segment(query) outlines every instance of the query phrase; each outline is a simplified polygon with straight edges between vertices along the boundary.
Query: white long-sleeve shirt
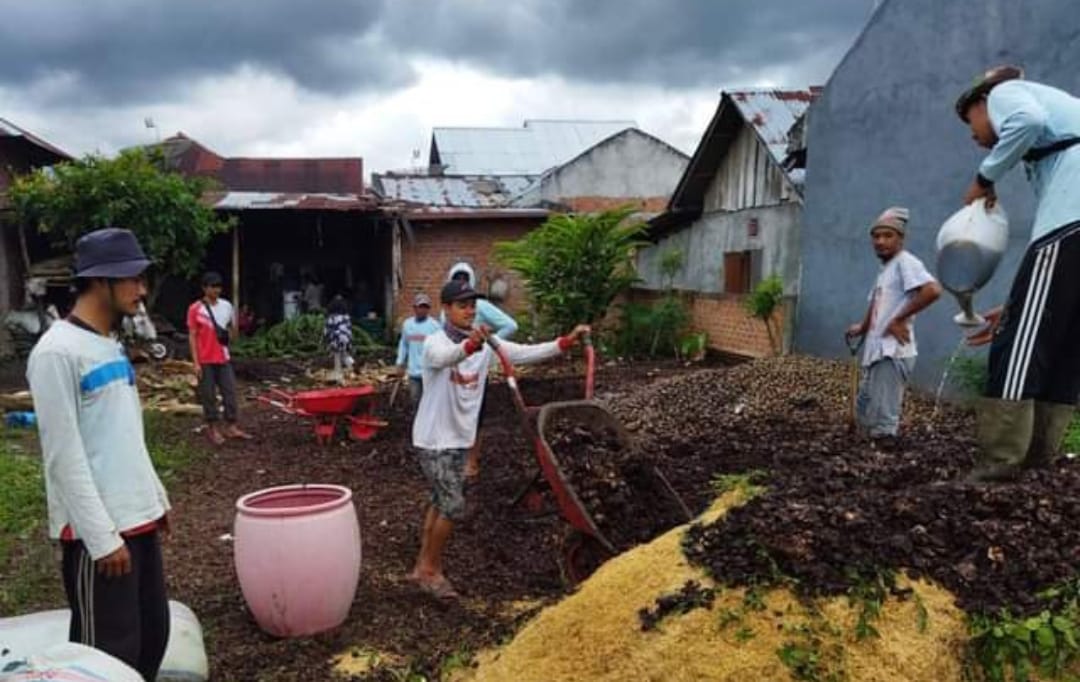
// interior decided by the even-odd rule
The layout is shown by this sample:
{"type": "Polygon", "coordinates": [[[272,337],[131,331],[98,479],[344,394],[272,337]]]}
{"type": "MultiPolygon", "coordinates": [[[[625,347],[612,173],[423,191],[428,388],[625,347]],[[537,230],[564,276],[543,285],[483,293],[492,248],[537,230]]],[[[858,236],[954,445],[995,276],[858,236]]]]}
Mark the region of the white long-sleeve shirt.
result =
{"type": "MultiPolygon", "coordinates": [[[[1013,80],[996,85],[987,98],[988,115],[998,140],[979,168],[979,174],[996,183],[1032,149],[1044,147],[1061,140],[1080,136],[1080,99],[1058,89],[1031,81],[1013,80]]],[[[1031,237],[1034,241],[1058,228],[1080,220],[1080,146],[1073,147],[1048,156],[1039,162],[1026,164],[1029,178],[1038,201],[1031,237]]]]}
{"type": "MultiPolygon", "coordinates": [[[[466,351],[466,340],[455,344],[441,328],[426,338],[424,345],[423,392],[413,425],[413,446],[429,450],[468,449],[474,444],[489,365],[496,359],[492,349],[487,343],[470,356],[466,351]]],[[[529,345],[517,344],[503,339],[499,343],[512,363],[521,365],[540,362],[558,355],[562,352],[560,341],[529,345]]]]}
{"type": "Polygon", "coordinates": [[[85,545],[93,560],[103,557],[122,547],[122,532],[142,527],[161,519],[169,509],[168,497],[153,467],[144,439],[142,411],[132,366],[118,342],[63,320],[54,323],[33,349],[29,359],[27,373],[35,409],[42,448],[49,521],[49,536],[58,539],[66,525],[85,545]]]}

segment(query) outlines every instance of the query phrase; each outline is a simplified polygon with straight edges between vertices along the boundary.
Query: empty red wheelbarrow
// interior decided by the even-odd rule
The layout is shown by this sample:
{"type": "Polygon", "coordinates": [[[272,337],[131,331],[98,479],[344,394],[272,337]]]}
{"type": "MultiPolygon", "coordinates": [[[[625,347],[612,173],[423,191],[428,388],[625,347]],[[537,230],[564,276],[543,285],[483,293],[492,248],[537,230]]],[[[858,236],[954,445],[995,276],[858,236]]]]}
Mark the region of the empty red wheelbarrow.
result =
{"type": "Polygon", "coordinates": [[[369,385],[362,386],[322,389],[291,393],[272,388],[266,395],[257,397],[259,401],[277,408],[284,412],[315,420],[314,430],[318,443],[326,445],[332,440],[340,424],[345,423],[351,437],[361,440],[367,440],[374,436],[380,428],[387,427],[389,423],[374,416],[374,406],[375,388],[369,385]]]}
{"type": "MultiPolygon", "coordinates": [[[[533,442],[539,470],[528,487],[514,501],[538,497],[535,487],[541,476],[545,479],[555,499],[559,513],[571,527],[571,532],[564,536],[561,549],[561,569],[567,582],[575,584],[586,578],[607,559],[618,553],[616,547],[600,530],[560,466],[560,460],[545,437],[546,430],[556,417],[596,428],[610,429],[624,450],[630,450],[633,446],[629,435],[619,420],[593,398],[595,378],[595,352],[590,339],[586,337],[584,351],[586,363],[584,399],[548,403],[541,406],[531,406],[526,404],[518,386],[514,367],[493,336],[489,340],[498,357],[515,405],[521,417],[526,436],[533,442]]],[[[677,493],[654,466],[652,471],[661,486],[678,506],[689,522],[691,513],[677,493]]]]}

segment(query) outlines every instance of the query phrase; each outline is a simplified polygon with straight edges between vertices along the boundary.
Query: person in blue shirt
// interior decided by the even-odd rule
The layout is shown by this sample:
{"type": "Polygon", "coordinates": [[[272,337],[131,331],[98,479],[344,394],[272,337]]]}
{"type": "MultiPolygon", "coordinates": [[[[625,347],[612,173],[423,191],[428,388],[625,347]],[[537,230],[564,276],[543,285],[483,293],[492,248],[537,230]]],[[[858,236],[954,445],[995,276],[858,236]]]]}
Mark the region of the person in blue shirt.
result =
{"type": "Polygon", "coordinates": [[[1024,80],[1022,68],[1003,65],[987,72],[956,101],[956,112],[969,127],[977,144],[989,150],[965,195],[966,204],[982,198],[991,206],[996,200],[995,183],[1022,161],[1038,202],[1030,241],[1012,285],[1006,304],[985,314],[988,324],[967,339],[970,345],[990,344],[989,381],[976,415],[980,450],[967,481],[976,483],[1012,479],[1024,468],[1048,467],[1057,456],[1080,394],[1080,353],[1076,353],[1076,332],[1080,327],[1080,98],[1048,85],[1024,80]]]}
{"type": "MultiPolygon", "coordinates": [[[[519,327],[514,318],[486,299],[478,299],[473,327],[478,329],[482,327],[501,339],[510,339],[519,327]]],[[[479,472],[479,455],[481,448],[480,429],[483,425],[485,412],[487,391],[484,391],[485,404],[482,404],[475,443],[469,452],[465,470],[466,479],[474,480],[479,472]]],[[[467,262],[462,261],[452,265],[447,275],[447,281],[462,281],[467,283],[474,289],[478,289],[475,272],[467,262]]],[[[445,311],[441,320],[445,321],[445,311]]]]}
{"type": "Polygon", "coordinates": [[[402,327],[396,363],[400,370],[408,379],[410,401],[414,408],[418,405],[423,391],[422,377],[423,373],[423,348],[426,337],[441,329],[441,324],[430,316],[431,300],[427,294],[419,293],[414,298],[413,304],[414,316],[405,320],[402,327]]]}

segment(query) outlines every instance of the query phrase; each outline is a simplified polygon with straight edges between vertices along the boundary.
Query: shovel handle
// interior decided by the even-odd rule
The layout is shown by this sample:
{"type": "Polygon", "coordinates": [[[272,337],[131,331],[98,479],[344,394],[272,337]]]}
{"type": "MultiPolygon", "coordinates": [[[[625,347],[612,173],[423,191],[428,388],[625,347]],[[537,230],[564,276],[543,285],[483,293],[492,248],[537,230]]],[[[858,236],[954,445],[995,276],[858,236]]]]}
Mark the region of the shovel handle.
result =
{"type": "Polygon", "coordinates": [[[853,336],[846,333],[844,335],[844,339],[849,351],[853,356],[858,353],[859,350],[862,346],[865,339],[864,335],[853,336]]]}
{"type": "Polygon", "coordinates": [[[584,345],[584,351],[586,362],[585,391],[585,400],[592,400],[594,396],[595,372],[595,349],[592,342],[591,334],[586,334],[583,341],[584,345]]]}

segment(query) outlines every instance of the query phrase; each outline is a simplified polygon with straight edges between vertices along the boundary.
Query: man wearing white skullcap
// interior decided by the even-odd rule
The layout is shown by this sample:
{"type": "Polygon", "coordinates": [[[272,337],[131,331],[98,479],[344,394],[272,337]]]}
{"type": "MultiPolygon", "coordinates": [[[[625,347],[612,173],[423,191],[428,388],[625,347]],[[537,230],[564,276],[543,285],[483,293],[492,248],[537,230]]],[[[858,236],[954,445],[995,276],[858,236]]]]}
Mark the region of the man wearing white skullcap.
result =
{"type": "Polygon", "coordinates": [[[888,448],[895,447],[901,415],[904,392],[913,370],[917,353],[914,331],[914,315],[933,303],[940,296],[941,287],[918,258],[903,248],[910,211],[902,207],[890,207],[873,222],[870,231],[873,247],[882,264],[882,268],[869,295],[869,306],[862,321],[850,326],[845,333],[848,339],[863,337],[863,376],[856,402],[856,411],[859,425],[876,443],[888,448]]]}

